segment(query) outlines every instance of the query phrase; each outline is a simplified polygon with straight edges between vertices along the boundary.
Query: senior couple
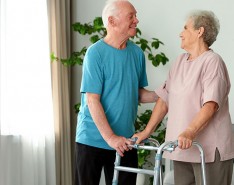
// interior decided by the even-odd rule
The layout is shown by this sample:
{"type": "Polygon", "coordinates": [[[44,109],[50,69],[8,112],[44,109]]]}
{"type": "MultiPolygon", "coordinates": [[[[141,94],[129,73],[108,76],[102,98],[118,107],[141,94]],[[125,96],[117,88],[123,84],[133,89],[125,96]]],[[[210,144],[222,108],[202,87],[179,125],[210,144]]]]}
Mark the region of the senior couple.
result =
{"type": "MultiPolygon", "coordinates": [[[[231,185],[234,151],[234,139],[229,111],[228,98],[230,90],[230,82],[228,72],[222,57],[210,48],[215,41],[219,32],[220,26],[219,21],[213,12],[204,10],[193,11],[188,16],[180,34],[181,42],[181,48],[186,50],[175,59],[166,79],[162,86],[154,91],[150,91],[144,88],[148,85],[147,79],[144,52],[128,38],[135,36],[138,22],[137,12],[133,5],[127,0],[108,0],[105,5],[102,12],[102,19],[107,32],[105,37],[89,47],[84,58],[82,82],[80,90],[81,94],[81,106],[78,118],[76,136],[75,185],[99,185],[102,168],[104,171],[106,184],[111,185],[113,176],[115,156],[116,150],[122,157],[121,162],[123,166],[137,167],[137,150],[127,148],[131,142],[129,138],[138,137],[137,143],[149,137],[167,113],[168,117],[166,135],[166,141],[178,140],[178,146],[173,153],[164,152],[164,157],[173,160],[175,185],[201,185],[200,155],[198,151],[191,146],[194,140],[198,141],[203,147],[205,154],[207,185],[231,185]],[[145,129],[139,133],[135,133],[134,125],[137,114],[138,103],[147,103],[156,102],[151,117],[145,129]]],[[[120,172],[119,185],[136,185],[136,173],[120,172]]]]}

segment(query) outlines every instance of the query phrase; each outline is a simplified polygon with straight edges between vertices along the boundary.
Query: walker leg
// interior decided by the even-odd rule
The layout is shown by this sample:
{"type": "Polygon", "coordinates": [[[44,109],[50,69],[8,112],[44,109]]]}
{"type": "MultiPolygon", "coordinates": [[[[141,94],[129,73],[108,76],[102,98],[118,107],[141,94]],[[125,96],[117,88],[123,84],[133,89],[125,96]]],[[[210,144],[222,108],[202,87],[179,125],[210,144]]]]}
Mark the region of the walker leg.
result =
{"type": "MultiPolygon", "coordinates": [[[[117,185],[118,184],[119,170],[115,169],[114,168],[114,173],[112,183],[112,185],[117,185]]],[[[120,166],[120,162],[121,158],[119,154],[116,152],[116,157],[114,165],[115,163],[115,167],[120,166]]]]}
{"type": "Polygon", "coordinates": [[[202,177],[203,185],[204,185],[208,184],[206,182],[206,175],[205,160],[205,155],[203,149],[201,145],[195,141],[194,140],[193,145],[197,146],[200,152],[201,164],[202,177]]]}

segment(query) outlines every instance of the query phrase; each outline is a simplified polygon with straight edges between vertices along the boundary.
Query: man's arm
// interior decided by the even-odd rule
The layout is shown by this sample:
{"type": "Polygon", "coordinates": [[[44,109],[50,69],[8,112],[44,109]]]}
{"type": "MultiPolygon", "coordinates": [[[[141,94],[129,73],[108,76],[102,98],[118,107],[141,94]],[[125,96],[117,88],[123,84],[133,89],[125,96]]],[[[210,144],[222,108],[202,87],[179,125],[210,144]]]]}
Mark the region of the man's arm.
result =
{"type": "Polygon", "coordinates": [[[103,107],[100,101],[100,95],[91,93],[86,93],[87,99],[87,104],[89,108],[89,110],[94,122],[96,125],[99,131],[104,139],[108,144],[110,146],[113,148],[114,148],[122,157],[125,150],[127,151],[128,149],[127,145],[131,144],[131,142],[124,137],[118,136],[114,133],[109,124],[105,114],[104,111],[103,107]]]}
{"type": "Polygon", "coordinates": [[[139,102],[142,103],[152,103],[156,102],[156,101],[158,98],[157,94],[153,91],[150,91],[143,88],[140,88],[139,91],[139,102]]]}

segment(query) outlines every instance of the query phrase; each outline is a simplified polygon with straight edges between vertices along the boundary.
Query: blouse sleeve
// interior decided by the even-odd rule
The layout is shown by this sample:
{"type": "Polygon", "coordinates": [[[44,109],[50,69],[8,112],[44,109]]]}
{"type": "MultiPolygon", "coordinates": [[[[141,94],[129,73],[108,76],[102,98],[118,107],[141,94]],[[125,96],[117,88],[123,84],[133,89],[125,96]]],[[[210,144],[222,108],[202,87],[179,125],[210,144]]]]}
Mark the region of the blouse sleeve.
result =
{"type": "Polygon", "coordinates": [[[203,105],[207,102],[212,101],[216,102],[220,108],[223,104],[227,100],[230,89],[230,83],[227,69],[224,63],[221,58],[218,58],[213,61],[207,66],[204,74],[203,83],[203,105]]]}
{"type": "Polygon", "coordinates": [[[175,64],[173,64],[173,65],[169,71],[166,81],[158,88],[155,91],[155,92],[159,98],[160,97],[167,105],[168,107],[169,103],[169,92],[171,81],[171,76],[173,76],[173,72],[175,67],[175,64]]]}
{"type": "Polygon", "coordinates": [[[168,106],[168,92],[167,85],[167,81],[165,81],[160,87],[155,90],[155,92],[159,98],[160,97],[168,106]]]}

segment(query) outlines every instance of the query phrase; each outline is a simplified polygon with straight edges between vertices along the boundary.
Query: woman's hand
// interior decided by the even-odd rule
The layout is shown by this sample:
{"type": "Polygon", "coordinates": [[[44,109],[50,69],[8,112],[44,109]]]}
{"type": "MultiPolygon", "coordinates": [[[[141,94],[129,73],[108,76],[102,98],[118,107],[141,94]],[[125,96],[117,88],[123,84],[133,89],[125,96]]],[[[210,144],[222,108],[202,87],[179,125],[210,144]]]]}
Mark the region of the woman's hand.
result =
{"type": "Polygon", "coordinates": [[[136,144],[140,144],[142,140],[143,141],[145,138],[146,140],[149,136],[144,129],[142,132],[135,133],[132,137],[133,138],[137,138],[135,145],[136,144]]]}
{"type": "Polygon", "coordinates": [[[186,129],[185,131],[181,133],[178,137],[178,147],[181,149],[187,149],[191,147],[192,145],[193,140],[195,139],[195,135],[193,131],[186,129]]]}

